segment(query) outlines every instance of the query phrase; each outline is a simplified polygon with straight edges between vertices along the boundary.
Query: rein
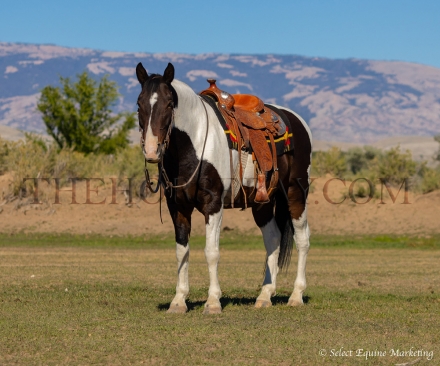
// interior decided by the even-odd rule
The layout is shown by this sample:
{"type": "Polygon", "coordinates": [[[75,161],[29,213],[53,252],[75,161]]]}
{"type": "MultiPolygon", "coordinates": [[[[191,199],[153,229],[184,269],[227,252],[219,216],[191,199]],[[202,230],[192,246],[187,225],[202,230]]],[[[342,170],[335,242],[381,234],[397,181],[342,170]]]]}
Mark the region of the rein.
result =
{"type": "MultiPolygon", "coordinates": [[[[206,117],[206,128],[205,137],[203,145],[202,152],[199,162],[196,168],[191,176],[185,184],[175,185],[170,181],[163,165],[163,160],[170,141],[170,137],[172,130],[174,126],[174,109],[173,112],[172,119],[168,129],[167,133],[163,142],[160,146],[160,161],[156,164],[158,164],[159,171],[158,182],[155,189],[153,189],[147,165],[147,160],[145,157],[145,174],[146,184],[149,190],[153,193],[157,193],[162,184],[163,186],[164,184],[165,190],[172,189],[183,188],[187,186],[194,178],[198,172],[200,168],[205,150],[208,135],[209,127],[209,122],[208,113],[205,104],[202,99],[200,99],[204,108],[206,117]]],[[[144,148],[145,143],[142,133],[141,143],[144,148]]]]}

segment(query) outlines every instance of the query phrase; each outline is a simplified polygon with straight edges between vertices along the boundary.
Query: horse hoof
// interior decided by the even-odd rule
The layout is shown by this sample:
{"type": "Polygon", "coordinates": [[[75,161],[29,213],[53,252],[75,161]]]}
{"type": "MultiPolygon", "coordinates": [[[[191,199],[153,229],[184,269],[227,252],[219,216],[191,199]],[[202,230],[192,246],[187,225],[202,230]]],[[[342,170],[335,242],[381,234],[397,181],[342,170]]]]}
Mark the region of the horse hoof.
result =
{"type": "Polygon", "coordinates": [[[222,310],[221,306],[205,305],[205,307],[203,313],[204,314],[221,314],[222,310]]]}
{"type": "Polygon", "coordinates": [[[301,306],[303,305],[303,301],[301,299],[301,301],[290,299],[289,300],[287,304],[289,306],[294,307],[301,306]]]}
{"type": "Polygon", "coordinates": [[[187,312],[187,307],[185,306],[181,306],[177,304],[173,305],[170,305],[170,307],[167,311],[168,314],[183,314],[187,312]]]}
{"type": "Polygon", "coordinates": [[[255,304],[255,308],[267,308],[272,306],[272,305],[271,301],[265,300],[257,300],[255,304]]]}

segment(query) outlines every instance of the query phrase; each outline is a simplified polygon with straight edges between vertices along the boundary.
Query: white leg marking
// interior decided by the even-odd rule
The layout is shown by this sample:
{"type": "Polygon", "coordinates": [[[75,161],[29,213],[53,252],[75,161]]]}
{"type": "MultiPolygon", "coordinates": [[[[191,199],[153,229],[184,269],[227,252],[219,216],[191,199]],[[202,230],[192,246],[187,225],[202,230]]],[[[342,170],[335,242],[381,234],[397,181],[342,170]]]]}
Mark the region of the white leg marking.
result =
{"type": "Polygon", "coordinates": [[[188,269],[189,263],[189,242],[186,246],[176,243],[176,253],[178,269],[177,283],[176,290],[176,294],[173,300],[170,305],[168,312],[171,313],[184,313],[187,311],[187,307],[185,301],[189,291],[188,269]]]}
{"type": "Polygon", "coordinates": [[[219,242],[221,222],[222,223],[223,207],[219,212],[210,216],[208,224],[206,226],[206,237],[205,256],[207,261],[210,281],[210,284],[208,294],[208,299],[205,305],[204,313],[207,314],[221,313],[221,305],[219,300],[221,296],[221,291],[218,279],[218,264],[220,255],[219,250],[219,242]]]}
{"type": "Polygon", "coordinates": [[[298,220],[292,220],[295,232],[294,238],[298,253],[298,259],[297,276],[294,285],[294,289],[292,294],[289,299],[288,305],[294,306],[303,304],[303,300],[302,296],[304,291],[306,288],[306,279],[305,275],[306,269],[306,261],[308,252],[310,245],[309,240],[310,232],[307,220],[307,206],[301,216],[298,220]]]}
{"type": "Polygon", "coordinates": [[[262,289],[260,294],[257,299],[255,306],[258,308],[263,307],[267,307],[271,305],[271,297],[276,294],[276,279],[278,271],[278,258],[280,250],[280,244],[281,234],[274,218],[271,221],[261,228],[262,233],[267,255],[266,271],[262,289]]]}

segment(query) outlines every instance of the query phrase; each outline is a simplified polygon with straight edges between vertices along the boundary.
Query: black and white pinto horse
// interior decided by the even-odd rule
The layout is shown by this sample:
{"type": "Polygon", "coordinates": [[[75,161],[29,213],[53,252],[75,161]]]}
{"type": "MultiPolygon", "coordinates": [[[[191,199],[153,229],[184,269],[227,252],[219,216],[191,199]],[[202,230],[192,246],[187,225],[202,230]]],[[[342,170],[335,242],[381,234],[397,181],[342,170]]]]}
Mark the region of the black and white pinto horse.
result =
{"type": "MultiPolygon", "coordinates": [[[[238,163],[238,152],[233,150],[231,159],[226,135],[213,108],[202,99],[186,84],[174,78],[174,66],[168,63],[163,75],[153,74],[149,75],[140,62],[135,70],[142,89],[137,102],[140,130],[142,134],[141,143],[146,161],[159,164],[159,170],[167,176],[168,188],[164,191],[175,230],[178,276],[175,296],[170,305],[168,313],[183,313],[187,311],[186,298],[189,292],[188,269],[190,249],[189,242],[192,212],[195,208],[204,215],[206,227],[206,245],[204,250],[208,266],[210,282],[207,300],[204,307],[204,313],[213,314],[221,312],[221,291],[218,278],[219,242],[223,210],[231,207],[231,161],[235,168],[238,163]],[[170,189],[170,181],[175,187],[170,189]]],[[[256,223],[261,230],[267,254],[266,269],[261,292],[256,300],[255,308],[271,306],[271,297],[275,295],[277,273],[289,262],[294,238],[298,253],[297,277],[287,305],[294,306],[303,304],[303,293],[306,288],[305,273],[310,234],[307,219],[306,199],[308,190],[311,159],[311,133],[306,123],[295,112],[280,106],[274,106],[284,113],[290,121],[294,137],[294,150],[278,157],[279,180],[278,188],[269,203],[261,204],[254,203],[255,187],[254,168],[251,155],[244,171],[242,184],[248,196],[247,201],[256,223]]]]}

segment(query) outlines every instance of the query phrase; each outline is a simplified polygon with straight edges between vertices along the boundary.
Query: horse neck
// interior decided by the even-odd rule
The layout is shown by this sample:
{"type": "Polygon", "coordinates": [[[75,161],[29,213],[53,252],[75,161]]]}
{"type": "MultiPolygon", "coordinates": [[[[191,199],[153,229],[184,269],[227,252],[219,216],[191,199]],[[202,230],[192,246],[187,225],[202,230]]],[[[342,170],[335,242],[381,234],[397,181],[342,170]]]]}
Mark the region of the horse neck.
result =
{"type": "MultiPolygon", "coordinates": [[[[175,110],[175,128],[187,134],[191,142],[196,157],[199,161],[202,159],[212,164],[218,172],[221,177],[227,177],[230,172],[230,158],[228,152],[228,143],[223,129],[213,109],[204,103],[200,97],[187,85],[181,82],[172,82],[178,97],[178,104],[175,110]]],[[[181,145],[177,138],[175,141],[174,158],[178,161],[183,161],[180,159],[188,153],[188,146],[181,145]]],[[[184,163],[186,170],[188,166],[184,163]]],[[[192,167],[196,170],[196,165],[192,167]]]]}
{"type": "Polygon", "coordinates": [[[195,144],[203,143],[205,137],[206,121],[207,116],[202,102],[198,95],[186,84],[175,79],[172,83],[178,97],[178,104],[174,112],[174,127],[187,133],[194,145],[195,144]]]}

